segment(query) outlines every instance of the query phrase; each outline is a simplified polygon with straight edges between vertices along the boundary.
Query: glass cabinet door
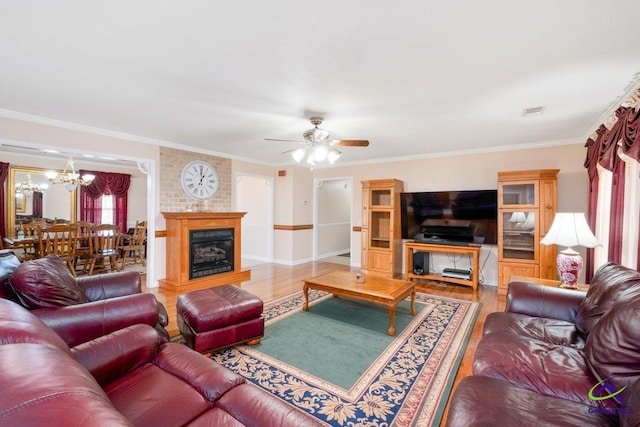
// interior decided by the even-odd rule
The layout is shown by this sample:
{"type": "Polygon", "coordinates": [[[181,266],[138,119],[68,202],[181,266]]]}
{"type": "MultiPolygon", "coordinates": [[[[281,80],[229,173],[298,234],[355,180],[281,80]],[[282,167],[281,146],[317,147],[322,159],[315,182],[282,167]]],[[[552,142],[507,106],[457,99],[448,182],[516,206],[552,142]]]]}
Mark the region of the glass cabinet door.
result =
{"type": "Polygon", "coordinates": [[[390,211],[371,211],[370,238],[370,242],[369,244],[371,248],[379,248],[390,249],[391,247],[390,233],[391,219],[391,215],[390,211]]]}
{"type": "Polygon", "coordinates": [[[502,196],[501,205],[506,206],[531,205],[535,205],[536,201],[536,187],[535,183],[514,183],[512,184],[503,184],[501,187],[502,193],[501,191],[502,196]]]}
{"type": "Polygon", "coordinates": [[[535,244],[536,232],[536,216],[534,211],[513,211],[502,211],[500,219],[500,225],[503,235],[501,251],[501,257],[504,259],[527,260],[535,260],[536,256],[535,252],[537,245],[535,244]]]}

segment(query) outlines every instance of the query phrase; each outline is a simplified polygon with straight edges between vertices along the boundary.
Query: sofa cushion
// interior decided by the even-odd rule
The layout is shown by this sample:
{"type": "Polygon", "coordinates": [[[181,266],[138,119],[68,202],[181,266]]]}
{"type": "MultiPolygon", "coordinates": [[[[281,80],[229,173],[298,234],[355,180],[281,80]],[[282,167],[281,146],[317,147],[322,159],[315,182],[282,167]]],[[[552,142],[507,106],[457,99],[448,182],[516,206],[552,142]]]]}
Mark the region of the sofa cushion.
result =
{"type": "Polygon", "coordinates": [[[640,286],[640,272],[614,263],[606,263],[597,270],[584,300],[579,307],[576,317],[576,325],[579,330],[586,335],[590,333],[604,313],[608,311],[618,298],[619,294],[630,287],[636,286],[640,286]]]}
{"type": "Polygon", "coordinates": [[[597,382],[584,359],[582,350],[570,347],[551,344],[505,332],[494,332],[484,336],[476,348],[473,365],[473,374],[478,375],[483,375],[501,379],[521,387],[546,395],[574,401],[587,405],[594,404],[588,397],[588,391],[597,382]]]}
{"type": "Polygon", "coordinates": [[[184,425],[212,408],[217,400],[231,389],[243,383],[244,378],[183,345],[175,343],[166,343],[151,362],[118,379],[104,388],[115,407],[136,425],[184,425]],[[138,397],[144,395],[144,400],[138,397]]]}
{"type": "Polygon", "coordinates": [[[578,348],[584,347],[585,340],[583,334],[576,328],[575,324],[570,322],[556,319],[534,317],[518,313],[502,312],[495,312],[487,315],[483,331],[485,335],[494,332],[507,332],[516,334],[520,336],[558,345],[570,346],[578,348]]]}
{"type": "Polygon", "coordinates": [[[122,377],[104,388],[104,389],[115,408],[133,424],[137,426],[180,426],[187,425],[190,421],[211,408],[209,401],[190,384],[171,374],[156,365],[149,363],[122,377]]]}
{"type": "Polygon", "coordinates": [[[603,315],[588,337],[585,346],[585,352],[586,360],[594,375],[601,381],[607,380],[613,383],[617,390],[640,379],[640,287],[628,289],[619,295],[618,299],[613,308],[603,315]]]}
{"type": "Polygon", "coordinates": [[[450,401],[450,405],[446,427],[515,426],[618,426],[617,417],[613,414],[608,414],[604,411],[595,411],[586,405],[573,401],[547,396],[525,389],[495,378],[474,375],[463,378],[457,387],[450,401]]]}
{"type": "Polygon", "coordinates": [[[44,258],[25,262],[16,268],[9,280],[11,286],[24,306],[30,309],[58,307],[86,303],[88,300],[69,271],[65,262],[56,255],[49,255],[44,258]]]}

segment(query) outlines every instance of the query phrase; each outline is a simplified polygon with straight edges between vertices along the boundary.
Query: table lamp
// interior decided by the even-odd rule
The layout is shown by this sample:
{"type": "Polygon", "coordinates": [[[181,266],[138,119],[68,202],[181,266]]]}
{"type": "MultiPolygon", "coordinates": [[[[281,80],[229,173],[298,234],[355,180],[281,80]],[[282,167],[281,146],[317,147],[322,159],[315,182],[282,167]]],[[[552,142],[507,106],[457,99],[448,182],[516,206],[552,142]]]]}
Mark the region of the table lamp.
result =
{"type": "Polygon", "coordinates": [[[601,245],[591,231],[585,219],[584,213],[556,213],[554,220],[549,231],[540,243],[546,245],[556,244],[567,248],[558,253],[557,260],[557,266],[560,279],[560,287],[567,288],[576,288],[579,274],[583,266],[583,260],[579,253],[572,249],[573,246],[581,246],[591,248],[601,245]]]}

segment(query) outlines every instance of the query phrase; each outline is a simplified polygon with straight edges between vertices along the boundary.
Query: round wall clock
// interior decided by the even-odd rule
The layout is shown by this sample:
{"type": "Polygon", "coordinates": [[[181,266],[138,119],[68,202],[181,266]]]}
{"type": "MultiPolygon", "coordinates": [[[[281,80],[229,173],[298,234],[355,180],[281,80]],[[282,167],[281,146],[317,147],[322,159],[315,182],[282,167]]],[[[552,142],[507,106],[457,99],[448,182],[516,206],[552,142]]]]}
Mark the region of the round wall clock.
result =
{"type": "Polygon", "coordinates": [[[181,184],[186,194],[195,199],[203,200],[212,197],[216,192],[218,188],[218,177],[214,167],[204,161],[196,160],[188,163],[184,166],[181,175],[181,184]]]}

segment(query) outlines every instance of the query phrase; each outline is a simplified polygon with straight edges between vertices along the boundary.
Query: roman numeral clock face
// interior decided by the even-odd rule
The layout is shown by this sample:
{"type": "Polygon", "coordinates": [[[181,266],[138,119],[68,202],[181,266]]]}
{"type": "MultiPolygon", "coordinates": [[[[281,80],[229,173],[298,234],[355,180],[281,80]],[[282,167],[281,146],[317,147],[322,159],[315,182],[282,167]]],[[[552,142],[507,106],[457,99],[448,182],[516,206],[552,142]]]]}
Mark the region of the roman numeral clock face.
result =
{"type": "Polygon", "coordinates": [[[212,197],[216,192],[218,188],[218,177],[214,168],[206,162],[202,161],[192,161],[183,168],[181,176],[181,184],[186,194],[195,199],[203,200],[212,197]]]}

